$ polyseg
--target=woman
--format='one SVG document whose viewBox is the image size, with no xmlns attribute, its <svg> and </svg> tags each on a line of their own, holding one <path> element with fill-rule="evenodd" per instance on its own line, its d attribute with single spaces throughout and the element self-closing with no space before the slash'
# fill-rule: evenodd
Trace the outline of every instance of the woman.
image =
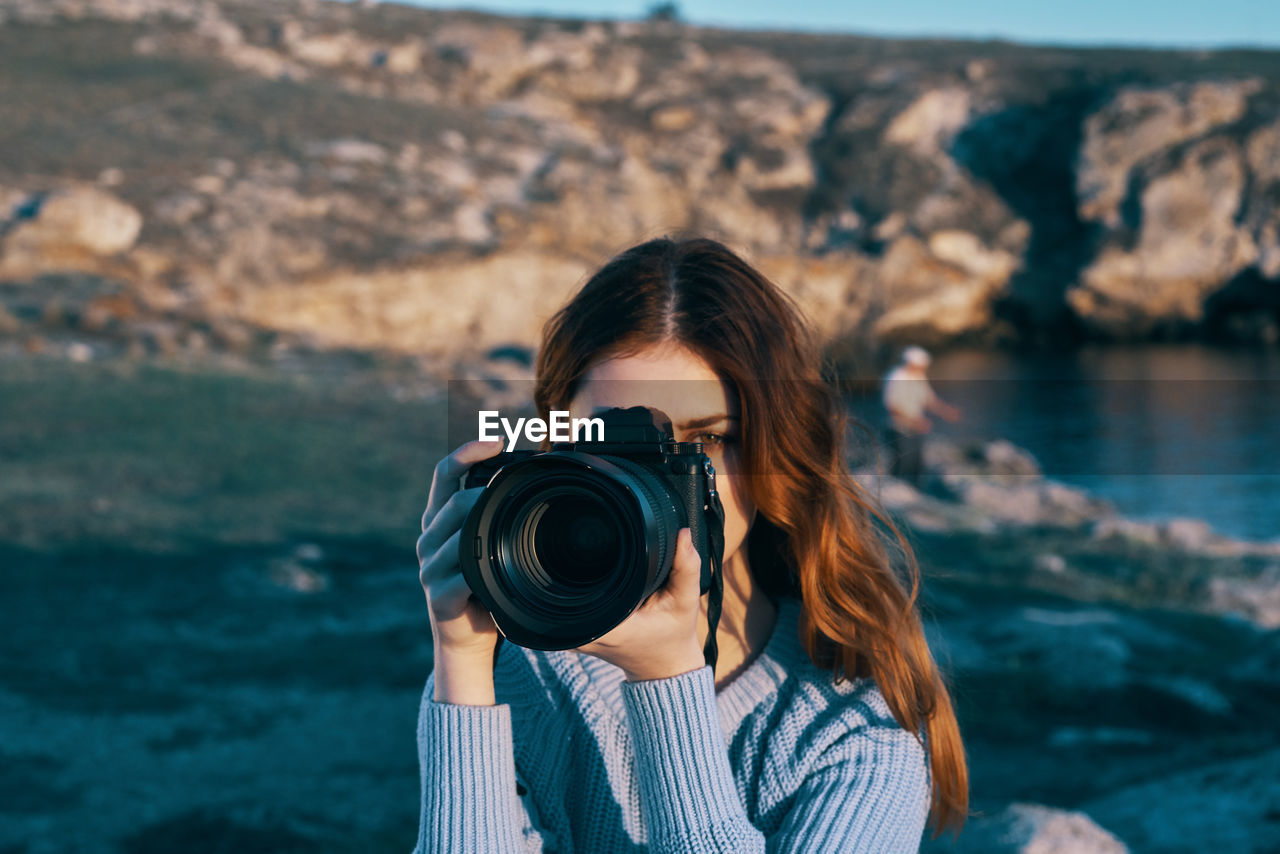
<svg viewBox="0 0 1280 854">
<path fill-rule="evenodd" d="M 906 544 L 848 473 L 844 455 L 844 408 L 822 377 L 815 342 L 791 300 L 748 264 L 715 241 L 658 239 L 635 247 L 610 260 L 547 325 L 538 363 L 535 402 L 543 419 L 555 408 L 588 415 L 600 406 L 652 405 L 670 416 L 681 441 L 702 441 L 715 466 L 725 512 L 724 589 L 715 669 L 704 664 L 706 597 L 699 594 L 699 557 L 684 529 L 668 582 L 615 629 L 577 651 L 537 652 L 505 644 L 461 577 L 457 556 L 459 530 L 480 489 L 456 490 L 466 467 L 499 451 L 498 443 L 468 442 L 437 465 L 417 549 L 435 642 L 435 667 L 423 697 L 418 732 L 423 797 L 418 851 L 583 852 L 916 851 L 929 812 L 937 831 L 962 824 L 967 807 L 967 777 L 962 745 L 950 700 L 924 639 L 915 606 L 919 575 Z M 909 588 L 899 580 L 873 518 L 892 529 L 906 559 Z"/>
</svg>

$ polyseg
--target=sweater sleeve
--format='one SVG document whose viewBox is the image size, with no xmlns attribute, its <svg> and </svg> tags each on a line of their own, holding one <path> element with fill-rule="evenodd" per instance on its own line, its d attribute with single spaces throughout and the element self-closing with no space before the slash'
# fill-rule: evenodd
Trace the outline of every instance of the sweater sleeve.
<svg viewBox="0 0 1280 854">
<path fill-rule="evenodd" d="M 476 852 L 499 854 L 537 854 L 543 850 L 542 842 L 517 791 L 510 705 L 476 706 L 437 703 L 433 699 L 434 677 L 429 677 L 421 701 L 417 734 L 421 787 L 420 829 L 414 854 L 470 854 Z"/>
<path fill-rule="evenodd" d="M 719 724 L 712 669 L 707 666 L 671 678 L 622 683 L 623 697 L 631 731 L 638 788 L 651 851 L 690 854 L 709 852 L 765 852 L 765 838 L 750 822 L 736 790 L 725 742 Z"/>
<path fill-rule="evenodd" d="M 670 678 L 623 684 L 623 695 L 631 729 L 642 808 L 653 851 L 692 854 L 715 852 L 775 852 L 779 853 L 854 851 L 870 854 L 898 854 L 918 851 L 928 810 L 930 793 L 926 760 L 921 744 L 908 732 L 886 726 L 852 731 L 827 749 L 799 787 L 778 830 L 767 838 L 751 824 L 737 792 L 718 716 L 711 667 Z"/>
<path fill-rule="evenodd" d="M 871 730 L 852 733 L 824 752 L 821 762 L 801 784 L 778 832 L 769 839 L 768 851 L 783 854 L 822 854 L 833 851 L 855 851 L 870 854 L 899 854 L 918 851 L 931 800 L 926 753 L 918 740 L 905 730 L 878 726 Z"/>
</svg>

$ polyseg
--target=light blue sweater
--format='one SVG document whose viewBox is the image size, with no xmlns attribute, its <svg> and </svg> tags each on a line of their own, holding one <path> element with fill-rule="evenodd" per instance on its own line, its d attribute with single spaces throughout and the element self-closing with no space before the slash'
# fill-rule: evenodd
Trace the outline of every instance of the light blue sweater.
<svg viewBox="0 0 1280 854">
<path fill-rule="evenodd" d="M 710 667 L 665 679 L 628 683 L 617 666 L 577 652 L 538 652 L 503 643 L 495 667 L 496 706 L 466 706 L 433 702 L 433 680 L 428 679 L 420 710 L 418 737 L 423 802 L 417 854 L 544 852 L 607 854 L 614 852 L 917 852 L 928 811 L 930 792 L 925 752 L 916 738 L 897 725 L 872 679 L 833 684 L 829 673 L 812 666 L 796 632 L 800 603 L 783 599 L 774 632 L 760 656 L 717 695 Z"/>
</svg>

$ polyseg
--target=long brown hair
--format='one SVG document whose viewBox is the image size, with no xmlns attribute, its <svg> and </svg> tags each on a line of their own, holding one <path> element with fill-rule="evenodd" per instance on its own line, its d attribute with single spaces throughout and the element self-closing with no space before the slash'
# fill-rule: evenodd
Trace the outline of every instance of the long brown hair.
<svg viewBox="0 0 1280 854">
<path fill-rule="evenodd" d="M 721 243 L 703 238 L 676 240 L 662 238 L 636 246 L 610 259 L 546 325 L 538 358 L 535 403 L 543 419 L 553 409 L 565 409 L 593 363 L 665 342 L 679 343 L 704 359 L 739 396 L 743 470 L 772 476 L 743 478 L 758 515 L 745 542 L 753 578 L 771 593 L 794 592 L 802 600 L 801 639 L 811 660 L 839 679 L 873 677 L 899 725 L 921 739 L 928 753 L 932 788 L 931 814 L 935 832 L 963 825 L 968 805 L 967 769 L 960 734 L 949 694 L 927 645 L 917 608 L 919 570 L 909 544 L 877 503 L 849 474 L 845 445 L 846 414 L 836 390 L 824 378 L 817 339 L 790 297 Z M 901 578 L 890 555 L 890 544 L 899 556 Z M 874 524 L 877 519 L 896 540 L 896 544 Z"/>
</svg>

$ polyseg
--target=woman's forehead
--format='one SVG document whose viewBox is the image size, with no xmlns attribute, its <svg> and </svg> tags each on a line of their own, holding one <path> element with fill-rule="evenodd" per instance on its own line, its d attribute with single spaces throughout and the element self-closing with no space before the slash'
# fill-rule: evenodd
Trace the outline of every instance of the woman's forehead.
<svg viewBox="0 0 1280 854">
<path fill-rule="evenodd" d="M 728 388 L 707 363 L 695 354 L 683 349 L 654 349 L 601 362 L 591 368 L 582 380 L 570 408 L 575 417 L 588 415 L 596 409 L 640 405 L 654 407 L 666 413 L 676 425 L 718 414 L 737 414 L 736 404 Z"/>
</svg>

